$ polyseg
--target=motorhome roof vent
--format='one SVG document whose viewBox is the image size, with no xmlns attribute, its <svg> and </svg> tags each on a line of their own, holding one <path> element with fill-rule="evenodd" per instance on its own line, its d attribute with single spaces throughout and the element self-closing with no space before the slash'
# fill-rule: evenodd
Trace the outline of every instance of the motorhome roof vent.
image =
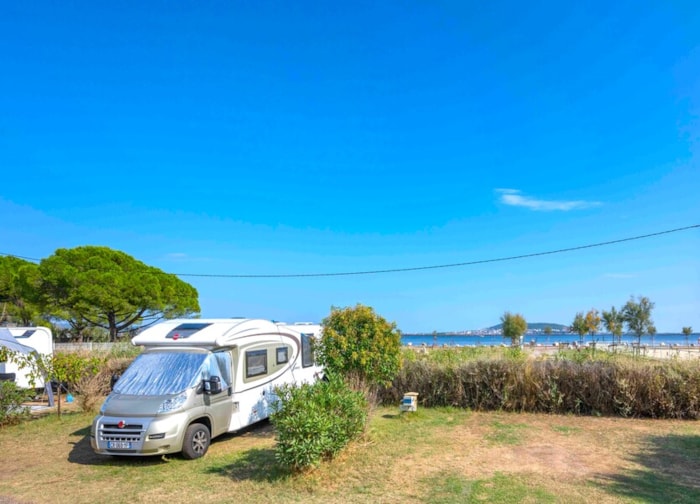
<svg viewBox="0 0 700 504">
<path fill-rule="evenodd" d="M 165 335 L 166 339 L 171 339 L 176 340 L 181 339 L 185 339 L 189 337 L 199 331 L 211 325 L 210 323 L 184 323 L 179 325 L 170 331 Z"/>
</svg>

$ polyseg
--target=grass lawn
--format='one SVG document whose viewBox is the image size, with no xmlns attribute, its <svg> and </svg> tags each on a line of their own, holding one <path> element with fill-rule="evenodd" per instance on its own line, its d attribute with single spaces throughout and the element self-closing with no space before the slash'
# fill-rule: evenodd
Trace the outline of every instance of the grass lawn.
<svg viewBox="0 0 700 504">
<path fill-rule="evenodd" d="M 237 503 L 441 503 L 493 502 L 498 503 L 695 503 L 700 502 L 700 423 L 695 421 L 647 420 L 531 414 L 479 413 L 450 409 L 420 409 L 415 413 L 400 415 L 397 408 L 377 408 L 365 439 L 351 446 L 342 456 L 305 475 L 291 476 L 277 469 L 274 456 L 274 429 L 266 422 L 242 433 L 216 439 L 205 458 L 189 462 L 177 456 L 149 458 L 114 458 L 94 455 L 89 445 L 90 416 L 77 413 L 65 414 L 60 420 L 54 415 L 0 430 L 0 503 L 158 503 L 162 502 Z"/>
</svg>

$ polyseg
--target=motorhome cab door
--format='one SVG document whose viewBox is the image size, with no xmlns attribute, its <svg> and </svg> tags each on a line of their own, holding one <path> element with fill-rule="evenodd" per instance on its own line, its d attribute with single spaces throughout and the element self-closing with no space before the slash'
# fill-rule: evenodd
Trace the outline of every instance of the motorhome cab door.
<svg viewBox="0 0 700 504">
<path fill-rule="evenodd" d="M 232 381 L 232 360 L 230 351 L 221 351 L 211 354 L 207 360 L 208 368 L 204 368 L 204 381 L 205 387 L 211 387 L 211 384 L 207 385 L 207 380 L 219 378 L 220 388 L 220 392 L 216 393 L 204 393 L 204 404 L 208 409 L 212 419 L 212 437 L 228 431 L 233 412 Z"/>
</svg>

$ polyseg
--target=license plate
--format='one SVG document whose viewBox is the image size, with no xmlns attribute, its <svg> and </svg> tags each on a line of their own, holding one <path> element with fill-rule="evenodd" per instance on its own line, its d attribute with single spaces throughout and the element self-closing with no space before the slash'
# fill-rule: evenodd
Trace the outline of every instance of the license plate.
<svg viewBox="0 0 700 504">
<path fill-rule="evenodd" d="M 131 442 L 121 441 L 109 441 L 108 444 L 107 448 L 110 449 L 131 449 Z"/>
</svg>

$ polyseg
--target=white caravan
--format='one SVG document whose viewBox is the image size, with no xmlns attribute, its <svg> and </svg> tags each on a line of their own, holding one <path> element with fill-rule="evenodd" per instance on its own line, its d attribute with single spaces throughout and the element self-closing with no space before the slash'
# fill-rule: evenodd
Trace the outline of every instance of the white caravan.
<svg viewBox="0 0 700 504">
<path fill-rule="evenodd" d="M 96 453 L 114 455 L 135 456 L 158 455 L 181 452 L 185 458 L 194 459 L 204 455 L 212 438 L 224 433 L 237 431 L 269 416 L 276 400 L 274 388 L 282 384 L 312 382 L 321 377 L 322 370 L 314 361 L 312 340 L 320 335 L 321 326 L 313 324 L 287 324 L 258 319 L 173 319 L 148 328 L 132 339 L 133 345 L 142 345 L 144 350 L 116 382 L 91 426 L 91 445 Z"/>
<path fill-rule="evenodd" d="M 5 345 L 0 341 L 0 346 L 5 346 L 10 350 L 25 354 L 33 351 L 45 358 L 53 355 L 53 343 L 51 330 L 46 327 L 6 327 L 1 330 L 9 332 L 20 347 L 15 347 L 8 341 Z M 39 389 L 45 386 L 43 377 L 39 376 L 35 376 L 32 382 L 30 375 L 33 370 L 26 368 L 20 368 L 18 364 L 9 360 L 8 362 L 0 362 L 0 374 L 9 376 L 14 374 L 14 380 L 17 385 L 22 388 L 34 388 Z"/>
</svg>

